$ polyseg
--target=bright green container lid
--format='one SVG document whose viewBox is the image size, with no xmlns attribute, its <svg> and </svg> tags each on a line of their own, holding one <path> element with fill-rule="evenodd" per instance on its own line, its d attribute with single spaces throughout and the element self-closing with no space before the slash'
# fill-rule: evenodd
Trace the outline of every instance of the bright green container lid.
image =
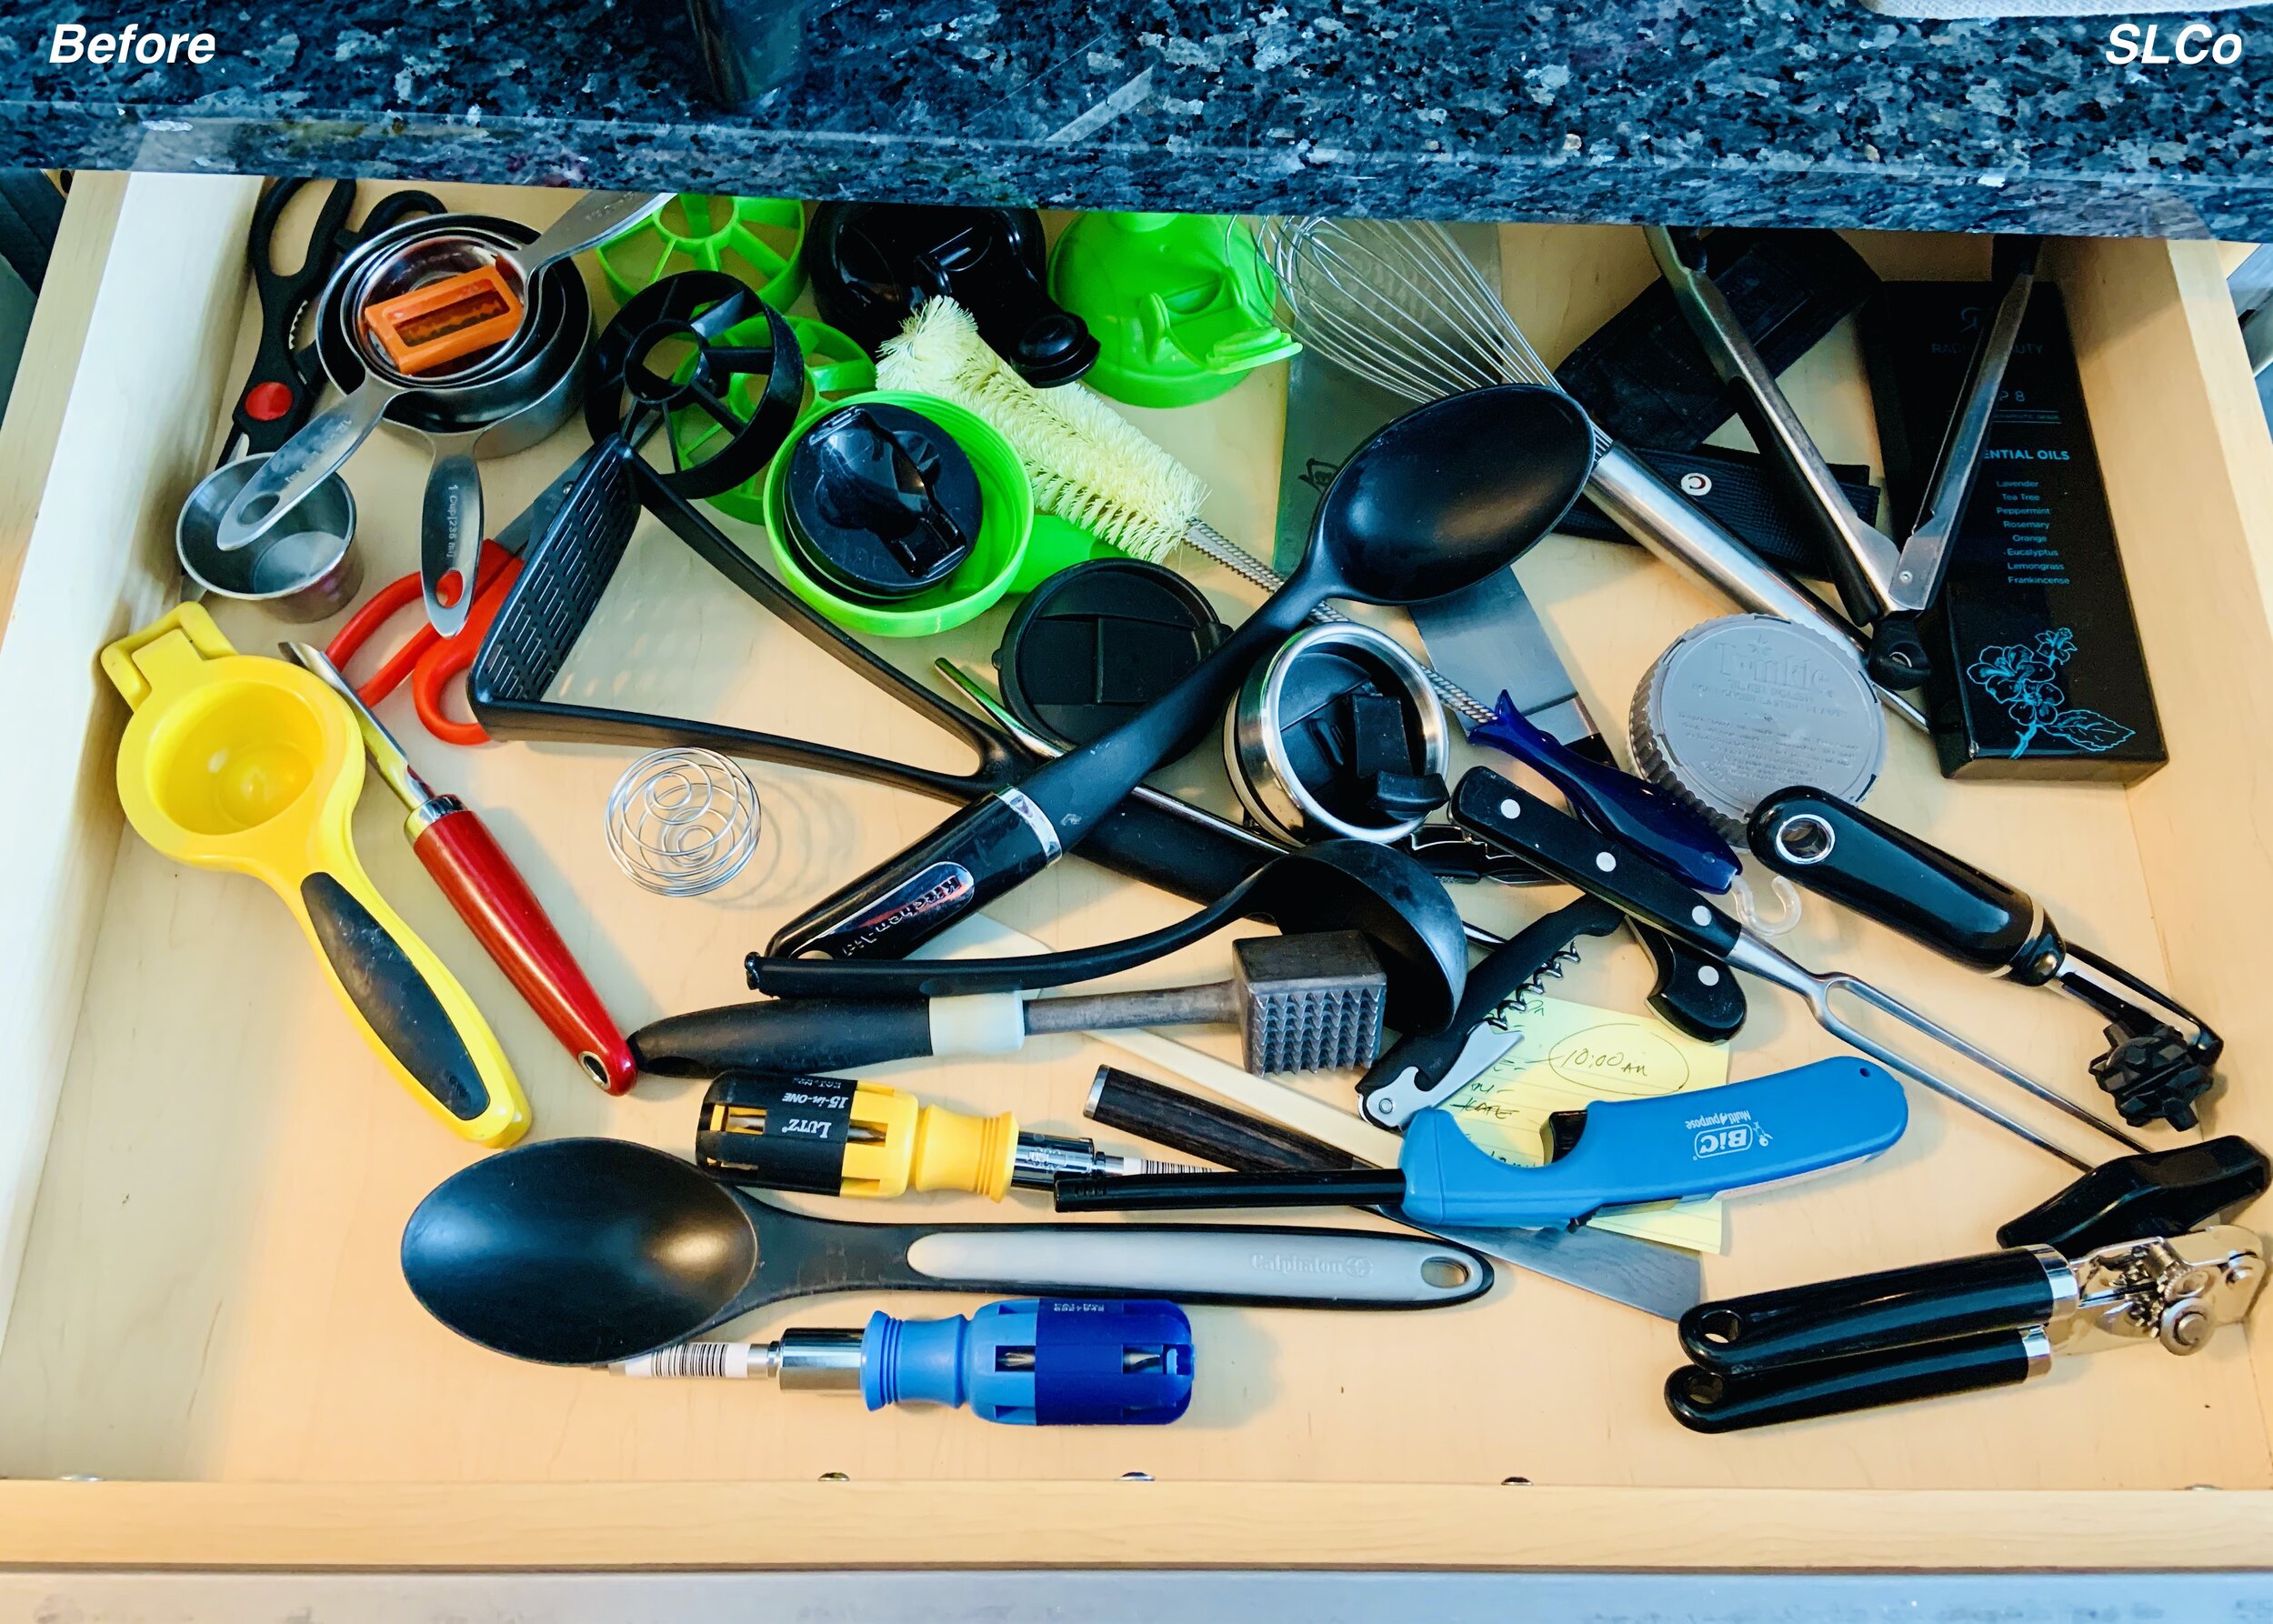
<svg viewBox="0 0 2273 1624">
<path fill-rule="evenodd" d="M 814 608 L 849 629 L 888 637 L 924 637 L 961 626 L 993 607 L 1017 581 L 1026 564 L 1034 519 L 1032 484 L 1014 450 L 999 433 L 966 409 L 936 397 L 914 392 L 876 391 L 821 404 L 803 416 L 768 466 L 763 483 L 763 518 L 776 570 L 790 589 Z M 984 515 L 970 555 L 946 581 L 910 599 L 888 606 L 857 602 L 836 596 L 806 572 L 786 544 L 786 483 L 792 451 L 813 424 L 836 409 L 865 404 L 898 406 L 918 413 L 946 430 L 970 459 L 981 489 Z"/>
<path fill-rule="evenodd" d="M 1224 393 L 1252 369 L 1297 354 L 1300 346 L 1275 324 L 1276 283 L 1246 226 L 1235 217 L 1158 213 L 1090 213 L 1074 219 L 1060 236 L 1050 257 L 1050 291 L 1058 303 L 1081 316 L 1102 348 L 1085 381 L 1110 398 L 1144 407 L 1192 405 Z"/>
</svg>

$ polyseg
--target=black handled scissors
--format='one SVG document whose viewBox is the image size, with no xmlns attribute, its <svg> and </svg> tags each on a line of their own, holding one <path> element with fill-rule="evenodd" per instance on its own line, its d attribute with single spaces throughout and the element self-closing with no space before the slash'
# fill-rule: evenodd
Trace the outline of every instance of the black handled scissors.
<svg viewBox="0 0 2273 1624">
<path fill-rule="evenodd" d="M 344 257 L 369 236 L 414 215 L 443 213 L 443 204 L 427 192 L 413 190 L 390 194 L 375 204 L 359 228 L 347 227 L 356 189 L 353 179 L 335 180 L 322 204 L 299 266 L 287 272 L 275 266 L 275 239 L 284 213 L 306 181 L 286 177 L 269 185 L 256 205 L 248 236 L 248 253 L 262 315 L 260 336 L 254 361 L 232 411 L 233 427 L 219 460 L 224 465 L 246 455 L 277 451 L 305 421 L 325 381 L 311 343 L 296 344 L 301 322 Z"/>
</svg>

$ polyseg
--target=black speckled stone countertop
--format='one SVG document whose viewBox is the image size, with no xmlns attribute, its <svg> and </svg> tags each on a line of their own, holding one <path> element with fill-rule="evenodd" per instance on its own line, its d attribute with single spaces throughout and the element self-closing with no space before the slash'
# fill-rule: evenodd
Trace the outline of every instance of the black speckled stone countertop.
<svg viewBox="0 0 2273 1624">
<path fill-rule="evenodd" d="M 2143 235 L 2273 238 L 2273 10 L 2200 14 L 2243 42 L 2238 64 L 2113 67 L 2104 58 L 2113 18 L 1918 23 L 1891 20 L 1848 0 L 1286 0 L 1279 4 L 1121 0 L 700 0 L 759 40 L 745 111 L 727 112 L 712 94 L 704 37 L 684 0 L 321 0 L 85 9 L 66 0 L 17 0 L 0 41 L 0 162 L 67 166 L 482 180 L 827 196 L 1093 206 Z M 137 15 L 216 35 L 213 63 L 125 68 L 49 64 L 48 35 L 58 21 L 111 26 Z M 2164 38 L 2190 18 L 2159 18 Z"/>
</svg>

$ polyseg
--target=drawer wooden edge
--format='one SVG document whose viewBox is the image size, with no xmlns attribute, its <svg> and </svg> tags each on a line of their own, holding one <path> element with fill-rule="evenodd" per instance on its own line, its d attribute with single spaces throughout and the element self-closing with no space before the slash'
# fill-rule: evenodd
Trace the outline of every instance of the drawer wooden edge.
<svg viewBox="0 0 2273 1624">
<path fill-rule="evenodd" d="M 122 821 L 110 767 L 125 711 L 95 665 L 99 647 L 150 617 L 175 588 L 172 530 L 179 503 L 206 466 L 225 361 L 248 275 L 243 241 L 258 182 L 231 177 L 93 174 L 77 176 L 32 331 L 17 402 L 0 443 L 8 476 L 0 486 L 0 717 L 5 717 L 11 772 L 41 793 L 13 796 L 0 812 L 0 842 L 11 858 L 0 875 L 0 915 L 13 933 L 0 947 L 0 1069 L 25 1085 L 0 1092 L 0 1330 L 5 1328 Z"/>
<path fill-rule="evenodd" d="M 1105 1482 L 641 1483 L 559 1485 L 0 1483 L 0 1565 L 22 1567 L 540 1569 L 1026 1567 L 1661 1569 L 2238 1569 L 2273 1565 L 2273 1491 L 1838 1491 L 1115 1481 Z"/>
</svg>

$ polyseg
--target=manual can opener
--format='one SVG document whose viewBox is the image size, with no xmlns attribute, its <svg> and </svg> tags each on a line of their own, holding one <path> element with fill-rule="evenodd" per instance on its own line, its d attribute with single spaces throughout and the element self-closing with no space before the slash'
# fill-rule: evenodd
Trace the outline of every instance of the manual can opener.
<svg viewBox="0 0 2273 1624">
<path fill-rule="evenodd" d="M 2148 1340 L 2185 1356 L 2206 1348 L 2218 1327 L 2242 1320 L 2263 1288 L 2267 1263 L 2262 1238 L 2238 1226 L 2218 1226 L 2186 1233 L 2118 1242 L 2069 1259 L 2048 1246 L 2032 1246 L 1702 1304 L 1681 1317 L 1678 1334 L 1690 1362 L 1667 1378 L 1665 1398 L 1677 1419 L 1696 1431 L 1727 1431 L 2023 1382 L 2049 1369 L 2055 1352 L 2085 1353 Z"/>
</svg>

